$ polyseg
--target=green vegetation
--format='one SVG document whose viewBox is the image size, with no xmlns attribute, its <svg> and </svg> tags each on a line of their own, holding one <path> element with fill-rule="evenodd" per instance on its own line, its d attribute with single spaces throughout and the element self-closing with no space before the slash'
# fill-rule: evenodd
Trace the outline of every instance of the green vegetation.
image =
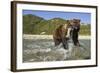
<svg viewBox="0 0 100 73">
<path fill-rule="evenodd" d="M 23 15 L 23 33 L 26 34 L 52 34 L 52 33 L 58 26 L 67 22 L 67 21 L 61 18 L 55 18 L 48 20 L 46 20 L 38 16 L 29 14 L 27 15 Z M 83 35 L 90 35 L 90 25 L 81 25 L 81 27 L 80 34 Z"/>
<path fill-rule="evenodd" d="M 91 28 L 90 24 L 86 25 L 81 25 L 80 28 L 80 33 L 78 34 L 83 35 L 91 35 Z"/>
</svg>

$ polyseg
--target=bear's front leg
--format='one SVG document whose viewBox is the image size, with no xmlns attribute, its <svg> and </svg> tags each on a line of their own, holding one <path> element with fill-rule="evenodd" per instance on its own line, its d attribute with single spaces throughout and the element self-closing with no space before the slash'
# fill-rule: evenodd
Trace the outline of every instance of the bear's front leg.
<svg viewBox="0 0 100 73">
<path fill-rule="evenodd" d="M 68 42 L 67 38 L 62 38 L 62 42 L 64 49 L 68 49 Z"/>
<path fill-rule="evenodd" d="M 55 46 L 58 46 L 61 42 L 61 40 L 59 39 L 54 39 Z"/>
</svg>

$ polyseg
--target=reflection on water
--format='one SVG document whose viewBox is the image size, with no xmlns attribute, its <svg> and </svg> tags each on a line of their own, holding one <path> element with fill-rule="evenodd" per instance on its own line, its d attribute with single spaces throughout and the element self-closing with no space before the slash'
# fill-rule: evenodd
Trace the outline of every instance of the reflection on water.
<svg viewBox="0 0 100 73">
<path fill-rule="evenodd" d="M 78 47 L 74 46 L 73 45 L 70 41 L 69 45 L 69 49 L 67 50 L 63 49 L 62 44 L 58 45 L 60 46 L 55 47 L 54 44 L 53 40 L 49 39 L 33 39 L 35 40 L 31 39 L 23 39 L 23 62 L 36 62 L 51 61 L 58 61 L 69 60 L 73 60 L 90 59 L 90 40 L 81 40 L 79 41 L 84 43 L 82 47 Z M 84 44 L 86 44 L 85 47 L 86 45 L 88 46 L 84 49 Z"/>
</svg>

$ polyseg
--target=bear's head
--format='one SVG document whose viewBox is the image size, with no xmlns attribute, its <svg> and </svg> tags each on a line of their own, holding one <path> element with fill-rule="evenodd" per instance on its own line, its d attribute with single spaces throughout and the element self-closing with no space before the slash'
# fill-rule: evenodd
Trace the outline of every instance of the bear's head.
<svg viewBox="0 0 100 73">
<path fill-rule="evenodd" d="M 80 26 L 80 21 L 82 20 L 78 19 L 72 19 L 71 21 L 70 19 L 70 24 L 73 26 Z"/>
</svg>

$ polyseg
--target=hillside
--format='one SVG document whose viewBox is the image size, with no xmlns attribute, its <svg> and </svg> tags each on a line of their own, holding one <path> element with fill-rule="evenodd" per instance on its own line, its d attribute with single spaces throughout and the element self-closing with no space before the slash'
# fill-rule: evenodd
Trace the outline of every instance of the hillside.
<svg viewBox="0 0 100 73">
<path fill-rule="evenodd" d="M 23 33 L 26 34 L 47 34 L 45 35 L 49 34 L 47 35 L 51 34 L 52 34 L 52 33 L 58 26 L 67 22 L 67 21 L 61 18 L 54 18 L 49 20 L 45 20 L 44 18 L 34 15 L 29 14 L 27 15 L 23 15 Z M 81 29 L 80 34 L 83 35 L 90 35 L 90 25 L 81 25 Z"/>
<path fill-rule="evenodd" d="M 35 32 L 35 31 L 32 30 L 35 28 L 35 25 L 36 27 L 38 23 L 41 23 L 39 22 L 45 19 L 42 18 L 34 15 L 28 14 L 29 15 L 24 15 L 23 18 L 23 33 L 31 34 Z"/>
</svg>

